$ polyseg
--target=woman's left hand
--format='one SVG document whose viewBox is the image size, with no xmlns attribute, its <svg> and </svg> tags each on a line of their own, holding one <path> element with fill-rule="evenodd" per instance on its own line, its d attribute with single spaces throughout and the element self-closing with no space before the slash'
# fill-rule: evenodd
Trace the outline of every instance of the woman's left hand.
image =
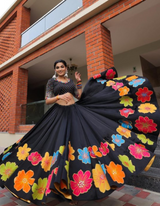
<svg viewBox="0 0 160 206">
<path fill-rule="evenodd" d="M 81 75 L 77 70 L 75 73 L 75 79 L 78 81 L 82 80 L 81 79 Z"/>
</svg>

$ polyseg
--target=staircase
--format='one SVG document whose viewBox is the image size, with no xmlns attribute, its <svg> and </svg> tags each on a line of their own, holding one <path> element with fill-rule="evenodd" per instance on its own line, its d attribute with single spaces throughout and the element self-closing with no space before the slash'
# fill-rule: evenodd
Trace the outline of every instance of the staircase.
<svg viewBox="0 0 160 206">
<path fill-rule="evenodd" d="M 146 172 L 144 171 L 140 174 L 132 177 L 130 178 L 127 184 L 146 189 L 157 192 L 160 192 L 160 138 L 159 138 L 157 147 L 155 151 L 155 155 L 156 155 L 154 163 L 153 163 L 151 168 Z"/>
</svg>

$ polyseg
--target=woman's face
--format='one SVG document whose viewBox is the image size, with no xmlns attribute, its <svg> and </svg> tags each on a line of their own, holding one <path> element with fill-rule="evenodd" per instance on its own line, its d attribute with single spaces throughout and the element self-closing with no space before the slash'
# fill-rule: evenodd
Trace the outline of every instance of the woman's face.
<svg viewBox="0 0 160 206">
<path fill-rule="evenodd" d="M 67 68 L 68 67 L 64 67 L 66 66 L 62 63 L 60 62 L 56 64 L 55 69 L 57 75 L 61 77 L 65 75 Z"/>
</svg>

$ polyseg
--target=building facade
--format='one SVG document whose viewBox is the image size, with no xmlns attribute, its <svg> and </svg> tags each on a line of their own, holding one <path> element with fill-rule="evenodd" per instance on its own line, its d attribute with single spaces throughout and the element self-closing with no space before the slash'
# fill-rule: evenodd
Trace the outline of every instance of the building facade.
<svg viewBox="0 0 160 206">
<path fill-rule="evenodd" d="M 69 65 L 71 57 L 73 64 L 78 65 L 78 70 L 82 75 L 83 84 L 84 86 L 88 78 L 110 67 L 115 66 L 120 76 L 127 74 L 136 74 L 148 77 L 156 91 L 158 101 L 160 97 L 160 71 L 160 28 L 159 24 L 160 12 L 160 0 L 75 0 L 15 0 L 12 6 L 0 19 L 0 139 L 4 141 L 5 134 L 12 134 L 9 138 L 13 138 L 13 134 L 20 134 L 28 132 L 34 125 L 47 109 L 44 102 L 46 81 L 53 76 L 54 72 L 53 65 L 55 60 L 60 59 L 65 59 Z M 69 73 L 69 78 L 74 78 L 73 74 Z"/>
</svg>

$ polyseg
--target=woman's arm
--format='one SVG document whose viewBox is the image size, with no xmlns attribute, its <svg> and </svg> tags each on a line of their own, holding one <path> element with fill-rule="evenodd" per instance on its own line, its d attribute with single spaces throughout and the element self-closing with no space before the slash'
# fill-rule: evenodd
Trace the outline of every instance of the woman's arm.
<svg viewBox="0 0 160 206">
<path fill-rule="evenodd" d="M 54 97 L 48 98 L 46 98 L 46 104 L 51 104 L 55 103 L 59 100 L 62 100 L 66 102 L 66 104 L 72 99 L 70 95 L 71 94 L 66 93 L 62 95 L 58 95 Z"/>
<path fill-rule="evenodd" d="M 77 85 L 77 90 L 78 94 L 77 95 L 77 99 L 81 99 L 80 98 L 82 94 L 82 85 L 81 74 L 79 72 L 75 72 L 75 79 L 77 80 L 77 84 L 76 87 Z"/>
</svg>

